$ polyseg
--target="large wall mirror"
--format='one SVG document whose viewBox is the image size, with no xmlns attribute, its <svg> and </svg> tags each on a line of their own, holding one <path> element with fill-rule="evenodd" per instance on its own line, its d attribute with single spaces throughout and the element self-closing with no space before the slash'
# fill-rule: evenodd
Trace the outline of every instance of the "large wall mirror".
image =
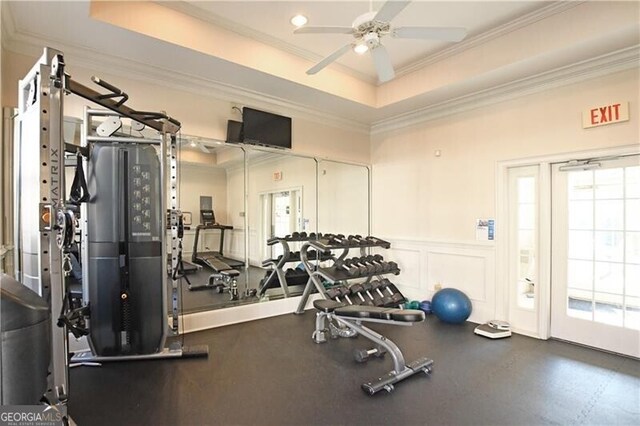
<svg viewBox="0 0 640 426">
<path fill-rule="evenodd" d="M 269 301 L 301 295 L 308 278 L 298 256 L 305 237 L 317 232 L 367 235 L 369 231 L 369 168 L 365 166 L 298 155 L 285 151 L 185 136 L 181 139 L 180 162 L 180 207 L 186 215 L 187 223 L 183 243 L 186 277 L 181 288 L 183 312 L 190 313 Z M 282 240 L 291 235 L 289 242 Z"/>
<path fill-rule="evenodd" d="M 179 205 L 184 214 L 183 258 L 185 279 L 180 281 L 181 309 L 185 314 L 299 296 L 309 279 L 298 256 L 306 236 L 321 233 L 369 235 L 370 226 L 370 168 L 362 165 L 293 154 L 289 151 L 237 144 L 228 144 L 221 141 L 182 135 L 179 140 Z M 70 183 L 73 177 L 70 173 L 67 179 Z"/>
<path fill-rule="evenodd" d="M 245 150 L 241 147 L 207 139 L 185 136 L 180 139 L 179 172 L 179 198 L 185 221 L 183 244 L 184 279 L 181 286 L 182 308 L 185 313 L 189 313 L 235 305 L 245 300 L 242 296 L 248 282 L 245 271 L 246 259 L 245 216 Z M 237 271 L 237 275 L 231 275 L 231 271 Z"/>
<path fill-rule="evenodd" d="M 280 151 L 256 148 L 249 148 L 247 152 L 248 199 L 249 259 L 248 277 L 250 285 L 257 290 L 256 297 L 262 302 L 276 298 L 287 297 L 301 294 L 306 280 L 304 272 L 299 266 L 300 260 L 294 254 L 300 250 L 302 242 L 286 241 L 281 240 L 276 242 L 273 238 L 316 232 L 317 226 L 317 184 L 316 159 L 293 155 Z M 273 275 L 273 268 L 277 267 L 279 263 L 285 275 Z"/>
</svg>

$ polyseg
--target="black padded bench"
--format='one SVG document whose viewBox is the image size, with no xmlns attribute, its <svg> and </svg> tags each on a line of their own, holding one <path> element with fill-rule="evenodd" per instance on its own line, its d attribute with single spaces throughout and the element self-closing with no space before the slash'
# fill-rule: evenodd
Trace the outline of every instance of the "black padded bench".
<svg viewBox="0 0 640 426">
<path fill-rule="evenodd" d="M 329 334 L 331 337 L 361 335 L 375 343 L 378 348 L 384 348 L 393 357 L 394 369 L 385 375 L 362 385 L 362 389 L 371 396 L 383 389 L 390 393 L 394 388 L 394 384 L 404 379 L 420 372 L 430 374 L 432 369 L 433 361 L 424 357 L 406 365 L 402 352 L 396 344 L 387 338 L 362 325 L 361 322 L 374 322 L 397 325 L 410 326 L 414 323 L 423 321 L 425 317 L 424 312 L 419 310 L 404 310 L 400 309 L 357 305 L 348 305 L 337 301 L 320 299 L 313 302 L 314 307 L 318 311 L 316 315 L 316 327 L 312 337 L 316 343 L 325 343 Z"/>
<path fill-rule="evenodd" d="M 239 296 L 236 279 L 240 274 L 239 270 L 228 268 L 227 264 L 227 269 L 221 270 L 210 275 L 206 284 L 202 286 L 190 288 L 191 289 L 215 288 L 218 293 L 223 293 L 225 290 L 230 292 L 230 301 L 238 300 Z"/>
</svg>

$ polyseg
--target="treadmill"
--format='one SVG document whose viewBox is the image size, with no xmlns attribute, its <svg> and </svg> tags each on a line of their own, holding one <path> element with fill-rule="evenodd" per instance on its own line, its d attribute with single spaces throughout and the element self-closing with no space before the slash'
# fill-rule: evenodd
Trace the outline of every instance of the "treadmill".
<svg viewBox="0 0 640 426">
<path fill-rule="evenodd" d="M 233 229 L 234 226 L 218 224 L 215 219 L 215 215 L 213 210 L 201 210 L 201 216 L 202 224 L 196 226 L 192 257 L 192 262 L 210 268 L 215 272 L 219 272 L 232 269 L 241 268 L 245 266 L 245 262 L 225 257 L 223 253 L 225 231 Z M 220 243 L 218 251 L 212 251 L 198 252 L 198 244 L 201 230 L 220 230 Z"/>
</svg>

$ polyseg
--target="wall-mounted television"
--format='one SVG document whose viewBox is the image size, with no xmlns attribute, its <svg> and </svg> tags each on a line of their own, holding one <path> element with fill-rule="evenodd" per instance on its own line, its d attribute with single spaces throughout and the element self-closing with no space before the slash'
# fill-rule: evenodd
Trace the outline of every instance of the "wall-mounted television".
<svg viewBox="0 0 640 426">
<path fill-rule="evenodd" d="M 244 143 L 262 145 L 273 147 L 286 148 L 291 148 L 292 144 L 292 131 L 291 118 L 253 109 L 248 107 L 243 107 L 242 139 Z"/>
<path fill-rule="evenodd" d="M 243 143 L 242 133 L 242 129 L 244 123 L 232 120 L 228 120 L 227 129 L 227 134 L 226 143 Z"/>
</svg>

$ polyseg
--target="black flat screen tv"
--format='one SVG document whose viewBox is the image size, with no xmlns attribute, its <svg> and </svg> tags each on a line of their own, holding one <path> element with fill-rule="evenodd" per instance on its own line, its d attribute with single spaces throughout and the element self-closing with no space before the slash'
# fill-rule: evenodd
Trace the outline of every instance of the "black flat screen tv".
<svg viewBox="0 0 640 426">
<path fill-rule="evenodd" d="M 292 131 L 291 118 L 253 109 L 248 107 L 243 107 L 243 114 L 242 138 L 244 143 L 249 144 L 263 145 L 272 147 L 285 148 L 291 148 L 292 144 Z"/>
<path fill-rule="evenodd" d="M 228 120 L 227 129 L 227 134 L 226 143 L 243 143 L 242 133 L 242 129 L 244 123 L 232 120 Z"/>
</svg>

